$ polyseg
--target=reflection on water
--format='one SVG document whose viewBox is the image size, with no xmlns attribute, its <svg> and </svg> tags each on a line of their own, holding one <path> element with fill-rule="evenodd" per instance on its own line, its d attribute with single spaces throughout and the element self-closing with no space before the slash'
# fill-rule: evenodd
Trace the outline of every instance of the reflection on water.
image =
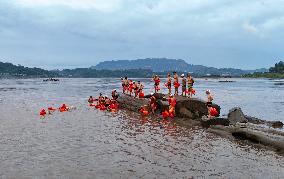
<svg viewBox="0 0 284 179">
<path fill-rule="evenodd" d="M 0 88 L 12 88 L 13 90 L 0 91 L 0 102 L 0 158 L 0 178 L 63 178 L 121 178 L 188 178 L 192 177 L 213 178 L 283 178 L 284 158 L 272 152 L 256 148 L 249 145 L 240 145 L 209 133 L 203 129 L 197 127 L 189 129 L 177 125 L 173 122 L 166 122 L 148 118 L 142 118 L 134 112 L 120 111 L 116 113 L 110 113 L 96 110 L 87 106 L 86 101 L 89 95 L 97 96 L 99 92 L 109 93 L 114 88 L 120 88 L 120 79 L 63 79 L 58 83 L 45 83 L 40 80 L 6 80 L 0 81 Z M 247 80 L 239 80 L 235 83 L 221 84 L 214 80 L 208 81 L 197 79 L 196 86 L 199 98 L 205 96 L 199 93 L 210 87 L 215 93 L 216 101 L 221 104 L 224 111 L 233 106 L 240 105 L 252 115 L 264 116 L 273 119 L 279 118 L 282 113 L 281 108 L 276 107 L 283 107 L 283 90 L 281 85 L 278 89 L 272 88 L 274 81 L 258 80 L 253 81 Z M 77 107 L 75 111 L 64 113 L 55 113 L 43 119 L 39 119 L 38 112 L 42 107 L 57 106 L 66 103 Z M 258 113 L 258 107 L 269 107 L 270 110 L 262 112 Z M 150 91 L 151 84 L 147 82 L 146 91 Z M 264 98 L 268 104 L 262 103 Z M 141 79 L 145 82 L 149 79 Z M 274 96 L 279 92 L 279 96 Z"/>
</svg>

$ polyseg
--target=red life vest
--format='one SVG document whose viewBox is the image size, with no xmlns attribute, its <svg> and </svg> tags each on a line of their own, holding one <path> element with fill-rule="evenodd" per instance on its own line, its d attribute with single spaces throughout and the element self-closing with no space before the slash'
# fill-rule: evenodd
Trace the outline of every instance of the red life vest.
<svg viewBox="0 0 284 179">
<path fill-rule="evenodd" d="M 215 117 L 219 115 L 219 114 L 216 108 L 212 107 L 210 110 L 210 115 Z"/>
<path fill-rule="evenodd" d="M 144 93 L 142 92 L 139 93 L 139 98 L 144 98 Z"/>
<path fill-rule="evenodd" d="M 164 119 L 165 119 L 169 117 L 169 113 L 166 109 L 163 113 L 162 111 L 162 115 Z"/>
<path fill-rule="evenodd" d="M 177 88 L 179 88 L 180 84 L 176 81 L 174 83 L 174 87 Z"/>
<path fill-rule="evenodd" d="M 44 110 L 43 108 L 40 112 L 40 116 L 45 116 L 46 114 L 45 108 Z"/>
<path fill-rule="evenodd" d="M 51 111 L 55 111 L 56 109 L 57 108 L 49 107 L 48 110 Z"/>
</svg>

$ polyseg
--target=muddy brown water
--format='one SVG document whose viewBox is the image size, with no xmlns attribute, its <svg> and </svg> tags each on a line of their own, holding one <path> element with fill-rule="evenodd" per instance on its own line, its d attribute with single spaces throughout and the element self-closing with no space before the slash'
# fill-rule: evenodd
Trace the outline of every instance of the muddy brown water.
<svg viewBox="0 0 284 179">
<path fill-rule="evenodd" d="M 142 118 L 137 114 L 121 110 L 116 113 L 103 112 L 89 107 L 85 104 L 89 94 L 96 96 L 101 91 L 108 93 L 114 88 L 118 88 L 119 80 L 101 79 L 63 79 L 59 82 L 51 82 L 45 83 L 37 79 L 29 80 L 0 80 L 0 87 L 0 174 L 0 178 L 192 178 L 284 178 L 284 158 L 273 152 L 241 143 L 228 140 L 207 132 L 200 127 L 188 128 L 177 125 L 173 122 L 165 124 L 149 119 Z M 78 108 L 71 112 L 61 113 L 56 112 L 44 119 L 40 119 L 38 114 L 40 109 L 49 106 L 58 106 L 64 102 Z M 200 84 L 200 90 L 206 88 L 206 84 Z M 281 100 L 271 104 L 280 105 Z M 220 92 L 216 87 L 215 91 L 219 96 Z M 232 95 L 232 99 L 238 95 Z M 209 82 L 209 86 L 214 82 Z"/>
</svg>

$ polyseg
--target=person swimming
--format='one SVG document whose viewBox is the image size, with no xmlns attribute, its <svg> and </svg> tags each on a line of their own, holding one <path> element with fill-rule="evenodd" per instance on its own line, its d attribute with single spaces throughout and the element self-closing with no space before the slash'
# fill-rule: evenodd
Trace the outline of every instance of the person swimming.
<svg viewBox="0 0 284 179">
<path fill-rule="evenodd" d="M 94 100 L 95 101 L 91 95 L 88 100 L 89 104 L 93 104 Z"/>
</svg>

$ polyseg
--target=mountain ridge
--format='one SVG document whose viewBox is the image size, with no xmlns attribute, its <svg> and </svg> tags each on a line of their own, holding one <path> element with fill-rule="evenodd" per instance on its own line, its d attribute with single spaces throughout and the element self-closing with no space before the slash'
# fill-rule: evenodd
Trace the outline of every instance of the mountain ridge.
<svg viewBox="0 0 284 179">
<path fill-rule="evenodd" d="M 105 70 L 118 70 L 141 69 L 149 69 L 154 71 L 152 72 L 168 72 L 172 71 L 189 72 L 194 73 L 198 75 L 222 75 L 235 76 L 239 76 L 250 73 L 259 72 L 264 72 L 268 71 L 268 69 L 262 68 L 263 69 L 251 70 L 246 70 L 231 68 L 221 68 L 209 67 L 202 65 L 195 65 L 187 63 L 185 60 L 179 59 L 157 58 L 144 58 L 146 59 L 126 60 L 114 60 L 101 62 L 95 66 L 90 67 L 93 69 L 100 70 L 104 69 Z"/>
</svg>

